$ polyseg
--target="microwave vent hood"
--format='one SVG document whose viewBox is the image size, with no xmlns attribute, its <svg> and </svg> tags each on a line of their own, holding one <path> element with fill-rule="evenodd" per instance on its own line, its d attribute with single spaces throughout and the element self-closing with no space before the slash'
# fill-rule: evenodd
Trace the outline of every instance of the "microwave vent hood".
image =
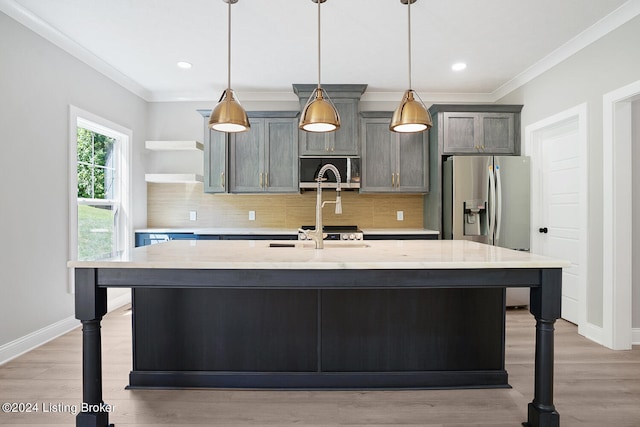
<svg viewBox="0 0 640 427">
<path fill-rule="evenodd" d="M 360 158 L 353 156 L 346 156 L 342 157 L 334 156 L 329 157 L 311 156 L 299 158 L 300 189 L 313 189 L 317 188 L 317 176 L 321 167 L 327 164 L 333 164 L 339 170 L 341 178 L 341 189 L 356 189 L 360 188 Z M 330 172 L 324 174 L 323 180 L 321 188 L 336 188 L 337 184 L 335 176 Z"/>
</svg>

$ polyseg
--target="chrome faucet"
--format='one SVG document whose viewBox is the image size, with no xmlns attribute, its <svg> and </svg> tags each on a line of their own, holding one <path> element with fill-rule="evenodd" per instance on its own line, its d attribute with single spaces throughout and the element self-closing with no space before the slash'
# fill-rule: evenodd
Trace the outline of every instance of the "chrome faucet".
<svg viewBox="0 0 640 427">
<path fill-rule="evenodd" d="M 341 178 L 338 169 L 332 164 L 326 164 L 319 170 L 317 178 L 318 185 L 317 190 L 316 215 L 316 222 L 314 230 L 307 230 L 299 229 L 307 238 L 314 241 L 316 249 L 323 249 L 324 235 L 322 221 L 322 209 L 326 203 L 335 203 L 335 214 L 342 214 L 341 193 Z M 336 178 L 337 183 L 336 194 L 336 200 L 322 202 L 322 189 L 321 185 L 324 174 L 327 170 L 331 170 Z"/>
</svg>

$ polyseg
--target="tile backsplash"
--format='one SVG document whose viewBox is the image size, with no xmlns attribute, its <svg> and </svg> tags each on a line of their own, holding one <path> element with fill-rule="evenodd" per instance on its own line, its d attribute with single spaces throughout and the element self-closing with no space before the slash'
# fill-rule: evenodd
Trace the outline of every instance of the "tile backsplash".
<svg viewBox="0 0 640 427">
<path fill-rule="evenodd" d="M 147 183 L 147 228 L 182 228 L 234 227 L 253 228 L 263 227 L 272 228 L 296 228 L 302 225 L 313 225 L 315 221 L 316 191 L 306 191 L 300 194 L 266 194 L 262 195 L 218 194 L 208 194 L 203 192 L 203 184 L 163 184 Z M 326 205 L 323 211 L 324 225 L 356 225 L 362 228 L 423 228 L 423 195 L 377 195 L 360 194 L 356 191 L 342 191 L 343 215 L 334 215 L 334 205 Z M 326 189 L 323 193 L 323 200 L 335 200 L 335 191 Z M 190 211 L 197 211 L 196 221 L 190 221 Z M 403 211 L 404 221 L 397 221 L 397 211 Z M 255 211 L 255 220 L 249 220 L 249 211 Z"/>
</svg>

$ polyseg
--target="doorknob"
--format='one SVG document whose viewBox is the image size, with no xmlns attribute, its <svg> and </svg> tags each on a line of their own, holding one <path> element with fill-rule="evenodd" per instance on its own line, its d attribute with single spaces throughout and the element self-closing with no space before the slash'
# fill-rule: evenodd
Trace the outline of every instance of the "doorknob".
<svg viewBox="0 0 640 427">
<path fill-rule="evenodd" d="M 539 232 L 542 233 L 546 233 L 544 234 L 548 233 L 548 228 L 546 227 L 542 227 L 544 228 L 539 228 Z"/>
</svg>

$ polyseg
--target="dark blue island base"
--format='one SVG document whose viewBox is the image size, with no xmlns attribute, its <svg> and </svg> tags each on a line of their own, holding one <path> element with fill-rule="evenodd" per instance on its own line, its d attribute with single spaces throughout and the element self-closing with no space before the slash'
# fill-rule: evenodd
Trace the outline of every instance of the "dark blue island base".
<svg viewBox="0 0 640 427">
<path fill-rule="evenodd" d="M 211 270 L 108 267 L 104 268 L 76 268 L 76 317 L 83 322 L 83 403 L 102 404 L 100 321 L 106 310 L 106 287 L 134 288 L 134 364 L 130 379 L 131 387 L 361 388 L 388 388 L 507 387 L 507 375 L 504 369 L 504 287 L 531 287 L 531 311 L 536 319 L 535 389 L 525 425 L 531 427 L 559 427 L 559 416 L 553 404 L 553 324 L 560 315 L 561 268 L 372 270 L 357 269 L 295 270 Z M 78 414 L 76 426 L 108 426 L 108 413 Z"/>
<path fill-rule="evenodd" d="M 130 388 L 191 388 L 195 387 L 246 388 L 438 388 L 508 387 L 504 364 L 504 289 L 455 289 L 155 289 L 135 289 L 133 298 L 134 358 L 130 381 Z"/>
</svg>

